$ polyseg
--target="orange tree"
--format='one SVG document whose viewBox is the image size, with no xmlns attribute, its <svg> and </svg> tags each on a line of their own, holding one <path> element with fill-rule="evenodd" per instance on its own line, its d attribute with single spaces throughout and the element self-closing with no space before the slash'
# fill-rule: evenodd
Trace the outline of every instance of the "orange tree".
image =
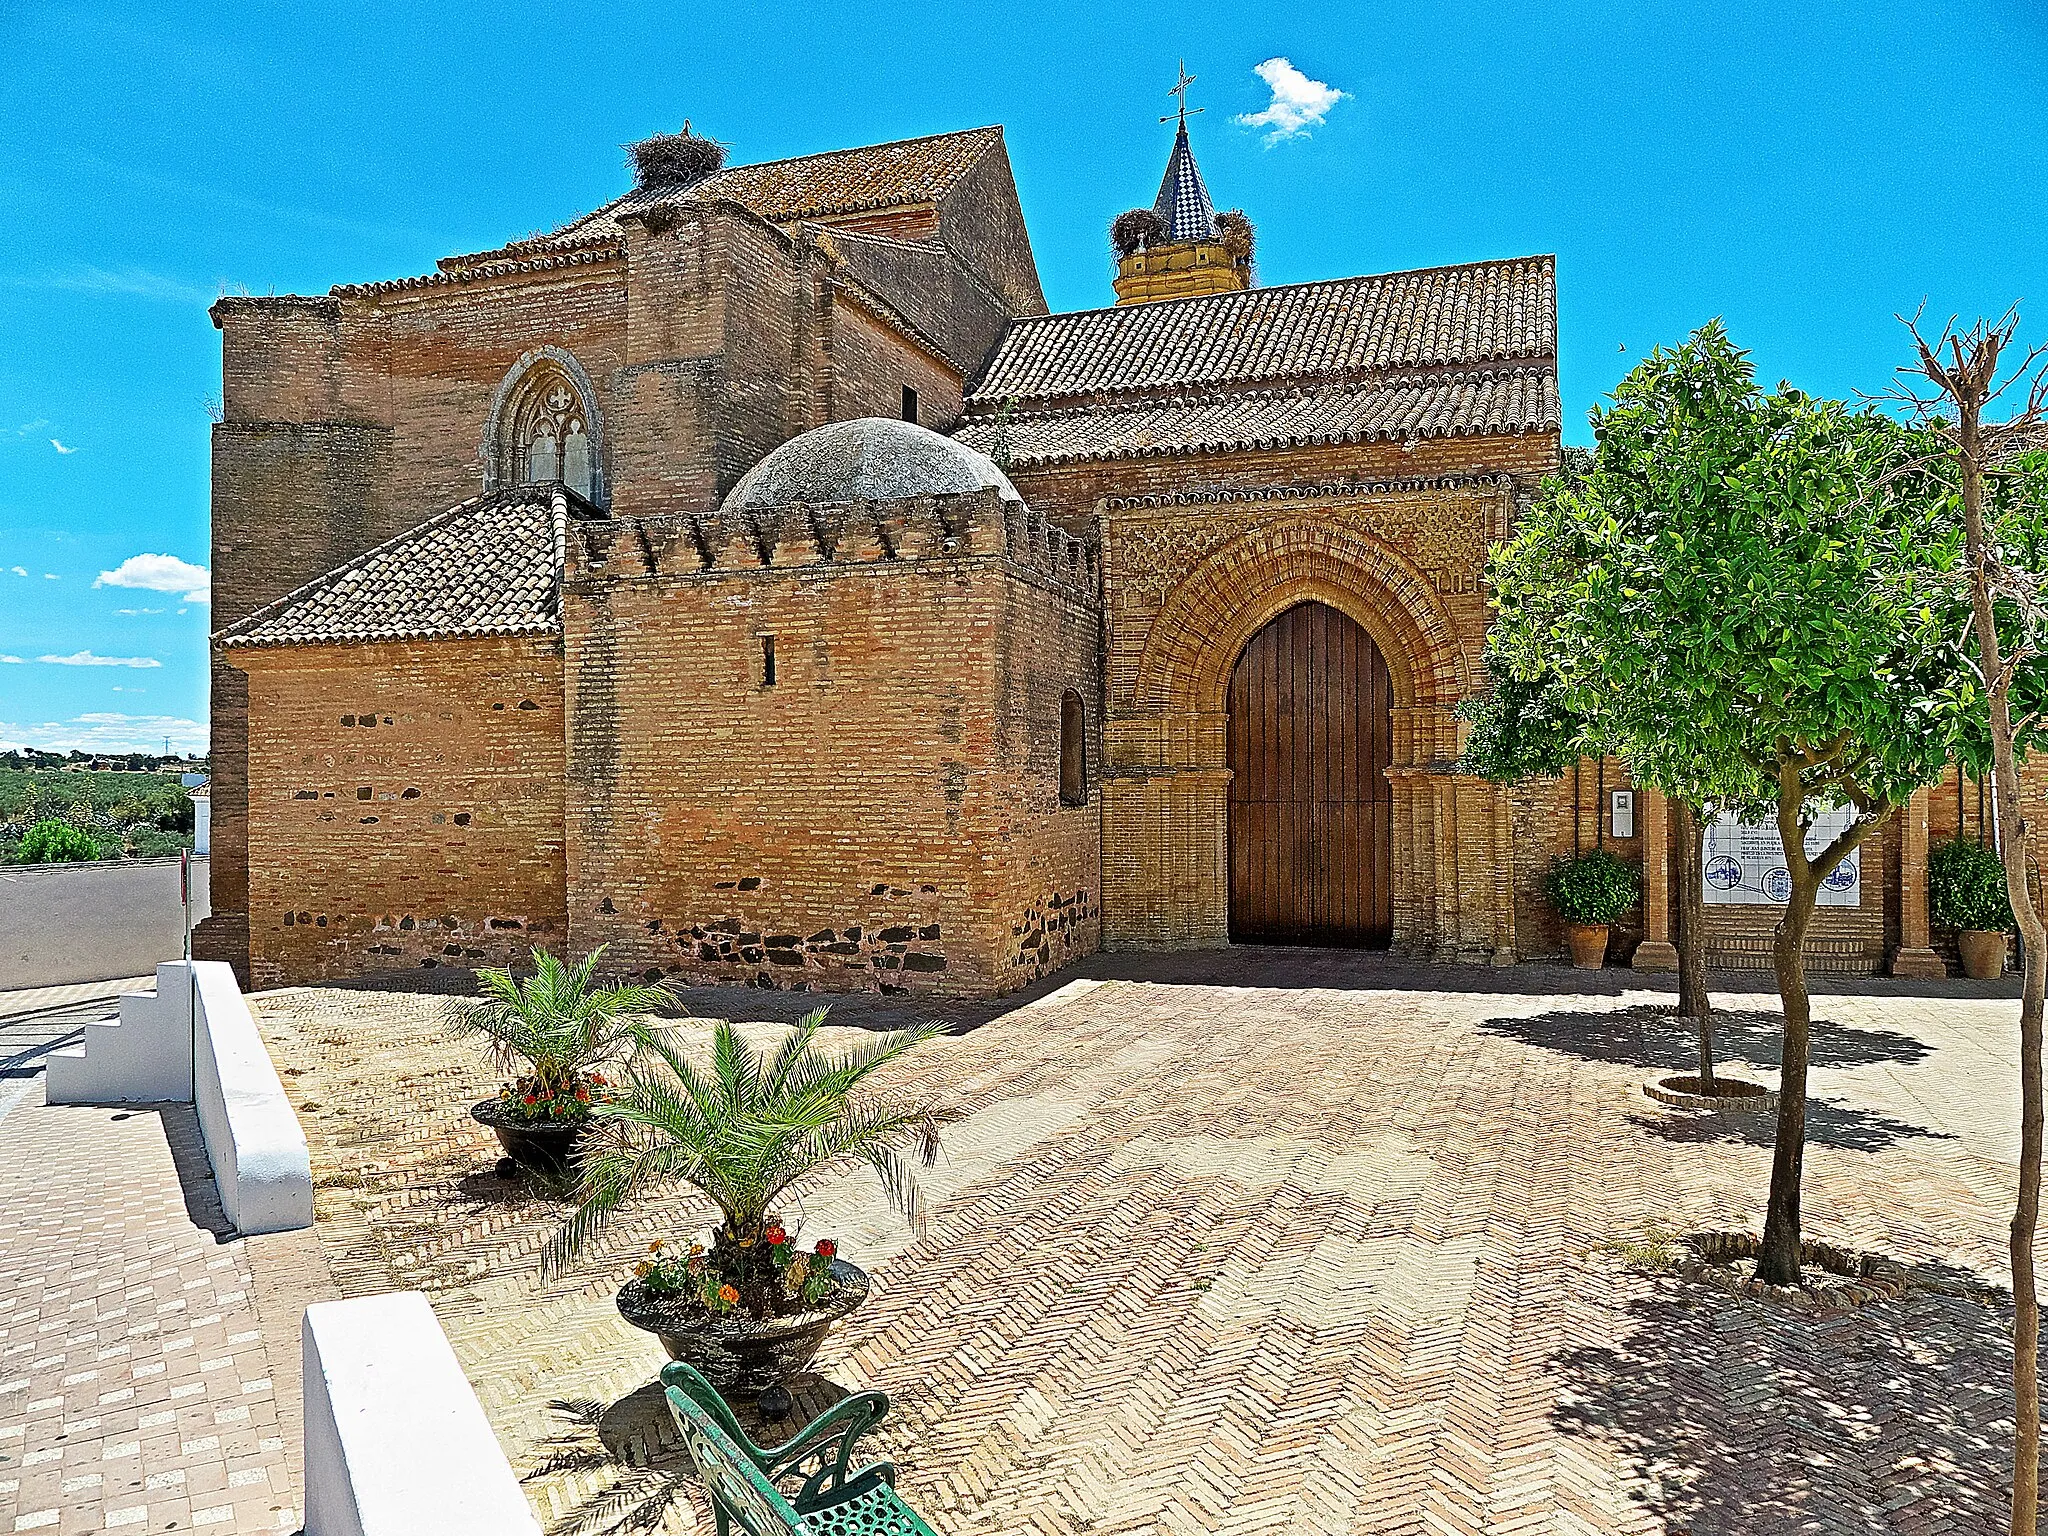
<svg viewBox="0 0 2048 1536">
<path fill-rule="evenodd" d="M 1911 427 L 1789 389 L 1759 390 L 1748 358 L 1712 323 L 1677 348 L 1652 353 L 1594 415 L 1597 443 L 1591 470 L 1577 487 L 1558 483 L 1530 509 L 1490 567 L 1497 617 L 1490 646 L 1511 676 L 1552 679 L 1556 706 L 1588 723 L 1589 738 L 1619 753 L 1639 782 L 1686 803 L 1773 816 L 1790 889 L 1774 941 L 1774 967 L 1784 1015 L 1778 1124 L 1758 1275 L 1770 1283 L 1798 1283 L 1810 1010 L 1802 951 L 1820 887 L 1893 807 L 1942 774 L 1980 691 L 1964 660 L 1956 573 L 1962 544 L 1929 480 L 1923 438 Z M 1820 813 L 1849 807 L 1851 824 L 1824 843 L 1810 832 Z"/>
</svg>

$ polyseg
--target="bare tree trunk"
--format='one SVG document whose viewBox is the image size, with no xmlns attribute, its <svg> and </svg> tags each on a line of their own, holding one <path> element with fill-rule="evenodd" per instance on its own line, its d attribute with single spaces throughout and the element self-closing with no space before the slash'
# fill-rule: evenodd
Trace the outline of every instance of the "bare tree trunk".
<svg viewBox="0 0 2048 1536">
<path fill-rule="evenodd" d="M 1679 848 L 1678 871 L 1679 897 L 1677 905 L 1678 1016 L 1696 1022 L 1699 1040 L 1699 1078 L 1702 1092 L 1714 1093 L 1714 1053 L 1712 1007 L 1706 983 L 1705 962 L 1704 905 L 1701 876 L 1705 821 L 1688 801 L 1675 800 Z"/>
<path fill-rule="evenodd" d="M 1960 408 L 1959 436 L 1966 545 L 1974 623 L 1983 670 L 1990 683 L 1989 705 L 1997 820 L 2010 905 L 2024 948 L 2024 977 L 2020 1020 L 2021 1144 L 2019 1188 L 2008 1241 L 2015 1300 L 2015 1357 L 2016 1443 L 2011 1517 L 2013 1536 L 2032 1536 L 2036 1529 L 2039 1488 L 2040 1422 L 2038 1370 L 2039 1316 L 2033 1244 L 2039 1219 L 2044 1117 L 2042 1074 L 2044 995 L 2048 995 L 2048 951 L 2042 918 L 2034 905 L 2028 879 L 2030 830 L 2023 817 L 2007 676 L 1994 616 L 1982 498 L 1981 394 L 1972 392 L 1966 378 L 1954 393 Z M 1995 347 L 1985 378 L 1995 369 Z"/>
</svg>

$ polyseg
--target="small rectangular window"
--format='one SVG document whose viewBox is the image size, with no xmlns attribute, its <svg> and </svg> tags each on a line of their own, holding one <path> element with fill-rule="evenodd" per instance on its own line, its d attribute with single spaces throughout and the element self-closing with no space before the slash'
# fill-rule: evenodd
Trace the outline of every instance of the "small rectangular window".
<svg viewBox="0 0 2048 1536">
<path fill-rule="evenodd" d="M 902 389 L 902 420 L 913 424 L 918 422 L 918 391 L 906 384 Z"/>
<path fill-rule="evenodd" d="M 775 636 L 765 634 L 761 639 L 761 687 L 774 687 L 776 682 Z"/>
</svg>

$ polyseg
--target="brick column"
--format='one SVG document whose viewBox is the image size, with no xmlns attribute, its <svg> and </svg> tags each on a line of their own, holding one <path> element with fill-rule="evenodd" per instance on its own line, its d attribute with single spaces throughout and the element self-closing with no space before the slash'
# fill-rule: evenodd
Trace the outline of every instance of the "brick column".
<svg viewBox="0 0 2048 1536">
<path fill-rule="evenodd" d="M 1669 859 L 1669 818 L 1667 804 L 1660 793 L 1646 788 L 1638 791 L 1641 842 L 1643 937 L 1633 956 L 1632 969 L 1656 972 L 1676 972 L 1679 957 L 1671 938 Z"/>
<path fill-rule="evenodd" d="M 1940 977 L 1946 975 L 1946 965 L 1930 948 L 1927 894 L 1927 868 L 1929 791 L 1924 788 L 1915 792 L 1900 810 L 1899 889 L 1899 942 L 1888 963 L 1889 974 L 1901 977 Z"/>
</svg>

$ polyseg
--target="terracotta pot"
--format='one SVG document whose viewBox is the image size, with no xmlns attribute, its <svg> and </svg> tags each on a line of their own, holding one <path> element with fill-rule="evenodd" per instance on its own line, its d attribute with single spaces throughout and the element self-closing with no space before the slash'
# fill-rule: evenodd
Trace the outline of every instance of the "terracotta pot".
<svg viewBox="0 0 2048 1536">
<path fill-rule="evenodd" d="M 567 1123 L 529 1122 L 506 1113 L 502 1100 L 490 1099 L 472 1106 L 472 1118 L 492 1129 L 507 1156 L 521 1168 L 556 1190 L 566 1190 L 575 1180 L 573 1157 L 576 1143 L 589 1123 L 588 1119 Z"/>
<path fill-rule="evenodd" d="M 1994 979 L 2002 974 L 2007 956 L 2008 936 L 2001 931 L 1963 930 L 1958 933 L 1958 945 L 1966 975 L 1973 979 Z"/>
<path fill-rule="evenodd" d="M 687 1362 L 725 1395 L 760 1396 L 807 1368 L 832 1325 L 867 1300 L 870 1282 L 864 1271 L 842 1259 L 831 1259 L 831 1275 L 840 1288 L 811 1311 L 761 1319 L 734 1312 L 715 1317 L 680 1297 L 651 1294 L 639 1279 L 628 1281 L 619 1291 L 616 1304 L 621 1315 L 630 1325 L 655 1334 L 671 1359 Z"/>
<path fill-rule="evenodd" d="M 1610 924 L 1567 923 L 1565 927 L 1574 965 L 1582 969 L 1598 969 L 1603 968 L 1610 934 Z"/>
</svg>

